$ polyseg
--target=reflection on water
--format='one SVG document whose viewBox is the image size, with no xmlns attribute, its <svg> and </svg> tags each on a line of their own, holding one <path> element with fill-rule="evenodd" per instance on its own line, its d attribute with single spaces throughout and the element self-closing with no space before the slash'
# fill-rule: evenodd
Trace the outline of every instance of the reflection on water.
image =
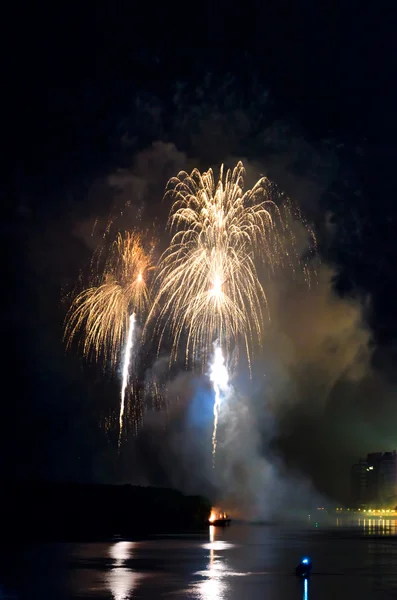
<svg viewBox="0 0 397 600">
<path fill-rule="evenodd" d="M 359 526 L 362 525 L 365 534 L 370 535 L 396 535 L 396 529 L 397 521 L 395 520 L 384 519 L 378 518 L 380 519 L 359 519 Z"/>
<path fill-rule="evenodd" d="M 115 562 L 114 565 L 115 567 L 122 566 L 125 561 L 131 556 L 133 547 L 135 546 L 134 542 L 124 541 L 120 541 L 113 544 L 110 548 L 109 553 L 111 557 Z"/>
<path fill-rule="evenodd" d="M 309 581 L 306 577 L 303 582 L 303 600 L 309 600 L 309 595 L 308 591 L 309 587 Z"/>
<path fill-rule="evenodd" d="M 114 563 L 107 578 L 107 582 L 113 598 L 115 600 L 125 600 L 131 597 L 133 591 L 141 577 L 141 575 L 124 566 L 127 560 L 131 558 L 133 549 L 136 544 L 133 542 L 121 541 L 112 545 L 109 550 L 109 553 L 114 562 Z"/>
<path fill-rule="evenodd" d="M 222 579 L 223 572 L 225 571 L 226 565 L 225 561 L 222 557 L 214 555 L 216 550 L 221 550 L 230 545 L 220 542 L 215 541 L 215 526 L 209 526 L 209 544 L 205 544 L 203 547 L 209 550 L 209 560 L 206 571 L 200 574 L 204 576 L 204 580 L 197 585 L 198 597 L 204 600 L 215 600 L 224 598 L 227 588 L 226 583 Z"/>
<path fill-rule="evenodd" d="M 217 535 L 221 538 L 225 532 L 223 529 L 218 529 L 213 526 L 209 526 L 209 543 L 204 544 L 200 547 L 208 551 L 208 562 L 205 570 L 196 572 L 195 575 L 202 579 L 197 583 L 193 583 L 190 587 L 189 594 L 201 600 L 221 600 L 229 596 L 230 590 L 234 587 L 230 578 L 241 577 L 248 577 L 254 575 L 264 575 L 263 571 L 254 572 L 237 570 L 233 569 L 223 551 L 236 550 L 239 545 L 220 539 L 216 539 Z"/>
<path fill-rule="evenodd" d="M 329 531 L 324 527 L 303 530 L 263 526 L 233 525 L 226 529 L 214 527 L 201 534 L 161 536 L 135 542 L 51 543 L 27 543 L 17 540 L 8 545 L 0 544 L 0 599 L 27 600 L 130 600 L 137 597 L 143 600 L 158 598 L 229 600 L 316 600 L 350 600 L 355 597 L 361 600 L 383 600 L 387 598 L 397 598 L 397 537 L 393 537 L 396 530 L 397 519 L 362 518 L 358 524 L 358 517 Z M 295 566 L 302 556 L 307 554 L 313 558 L 313 572 L 310 580 L 299 580 L 295 575 Z"/>
<path fill-rule="evenodd" d="M 107 579 L 107 582 L 113 598 L 115 600 L 125 600 L 130 597 L 131 597 L 133 590 L 136 585 L 137 581 L 136 577 L 134 573 L 128 569 L 124 568 L 120 568 L 116 570 L 112 569 Z"/>
<path fill-rule="evenodd" d="M 348 521 L 342 518 L 336 518 L 336 526 L 338 527 L 344 528 L 348 525 L 359 528 L 365 535 L 397 536 L 397 519 L 387 519 L 380 517 L 370 517 L 368 518 L 359 518 Z"/>
</svg>

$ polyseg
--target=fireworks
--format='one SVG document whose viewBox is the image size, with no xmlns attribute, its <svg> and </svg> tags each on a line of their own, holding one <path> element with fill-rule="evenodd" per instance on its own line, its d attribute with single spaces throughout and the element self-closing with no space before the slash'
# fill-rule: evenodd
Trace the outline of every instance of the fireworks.
<svg viewBox="0 0 397 600">
<path fill-rule="evenodd" d="M 121 350 L 124 346 L 128 332 L 131 313 L 141 314 L 148 304 L 148 292 L 145 280 L 146 275 L 150 267 L 150 259 L 143 249 L 139 235 L 126 233 L 123 237 L 120 233 L 110 250 L 109 257 L 101 273 L 93 272 L 91 279 L 92 285 L 78 294 L 74 300 L 67 315 L 65 327 L 65 338 L 69 347 L 78 332 L 83 331 L 82 347 L 84 355 L 88 358 L 109 361 L 114 368 L 118 363 Z"/>
<path fill-rule="evenodd" d="M 253 187 L 244 193 L 244 168 L 240 161 L 233 170 L 225 172 L 222 165 L 217 184 L 211 169 L 201 174 L 196 168 L 189 174 L 182 172 L 169 181 L 166 196 L 173 198 L 168 225 L 172 235 L 169 247 L 160 259 L 155 282 L 156 299 L 152 312 L 158 311 L 156 331 L 160 334 L 160 345 L 168 327 L 173 341 L 172 357 L 175 361 L 183 337 L 186 361 L 200 359 L 205 364 L 212 345 L 217 342 L 211 374 L 215 392 L 213 454 L 216 449 L 216 432 L 222 393 L 222 387 L 217 379 L 219 375 L 228 383 L 224 357 L 244 346 L 249 365 L 253 341 L 260 342 L 267 301 L 265 291 L 259 279 L 256 265 L 259 260 L 270 275 L 277 267 L 295 264 L 297 257 L 295 239 L 290 226 L 291 213 L 287 204 L 278 206 L 279 193 L 267 178 L 260 179 Z"/>
<path fill-rule="evenodd" d="M 144 330 L 153 322 L 159 349 L 168 334 L 172 341 L 171 361 L 176 361 L 181 349 L 184 353 L 186 364 L 199 362 L 203 366 L 214 349 L 209 371 L 215 398 L 214 409 L 213 456 L 216 452 L 218 420 L 222 401 L 229 387 L 230 378 L 226 366 L 232 356 L 237 361 L 239 349 L 243 349 L 249 364 L 255 343 L 260 344 L 265 316 L 269 316 L 266 291 L 262 283 L 280 267 L 290 266 L 294 272 L 299 264 L 308 280 L 310 275 L 308 265 L 300 260 L 292 225 L 293 220 L 302 221 L 298 213 L 293 215 L 290 206 L 268 179 L 263 177 L 250 189 L 244 191 L 244 167 L 240 161 L 234 169 L 225 171 L 222 165 L 217 182 L 211 169 L 202 173 L 196 168 L 191 173 L 181 172 L 169 181 L 165 196 L 172 200 L 168 225 L 171 235 L 170 245 L 160 258 L 153 287 L 154 299 Z M 135 233 L 118 234 L 103 267 L 99 268 L 99 262 L 93 264 L 90 286 L 75 297 L 66 319 L 65 335 L 68 347 L 77 334 L 81 334 L 83 355 L 116 367 L 123 360 L 119 424 L 121 436 L 132 352 L 138 322 L 148 307 L 147 273 L 151 268 L 151 254 L 144 251 L 140 236 Z M 161 395 L 155 382 L 150 382 L 156 404 Z M 307 227 L 312 249 L 316 239 Z M 261 278 L 257 272 L 260 264 Z"/>
<path fill-rule="evenodd" d="M 130 317 L 127 338 L 127 342 L 125 350 L 125 354 L 123 364 L 122 384 L 121 395 L 121 399 L 119 419 L 119 426 L 120 436 L 122 432 L 123 421 L 125 402 L 125 394 L 128 382 L 131 356 L 133 344 L 133 338 L 135 326 L 135 312 Z M 119 441 L 120 444 L 120 437 Z"/>
<path fill-rule="evenodd" d="M 219 346 L 215 346 L 214 354 L 212 362 L 210 366 L 210 379 L 213 385 L 215 394 L 214 409 L 214 420 L 212 442 L 212 447 L 213 461 L 214 461 L 216 452 L 217 442 L 217 429 L 221 404 L 221 400 L 225 395 L 228 389 L 229 377 L 222 351 L 222 350 Z"/>
<path fill-rule="evenodd" d="M 145 279 L 150 268 L 150 256 L 144 250 L 140 236 L 136 233 L 126 233 L 118 236 L 110 250 L 109 256 L 102 271 L 98 267 L 91 275 L 91 286 L 78 294 L 74 300 L 67 315 L 65 327 L 65 337 L 69 347 L 78 332 L 82 333 L 82 346 L 84 355 L 98 361 L 102 359 L 114 368 L 118 365 L 122 351 L 125 347 L 120 410 L 120 431 L 121 433 L 126 390 L 130 365 L 135 319 L 144 312 L 148 304 L 148 291 Z"/>
<path fill-rule="evenodd" d="M 276 266 L 290 261 L 289 252 L 285 240 L 287 226 L 280 209 L 275 202 L 276 190 L 266 178 L 261 178 L 251 190 L 243 192 L 244 167 L 240 161 L 233 170 L 227 170 L 225 178 L 222 166 L 217 185 L 211 169 L 202 174 L 195 168 L 189 176 L 185 171 L 169 181 L 166 195 L 171 195 L 173 202 L 169 219 L 169 227 L 173 235 L 168 249 L 161 257 L 155 282 L 157 294 L 155 304 L 159 309 L 157 329 L 160 333 L 160 343 L 165 330 L 169 325 L 174 342 L 173 355 L 175 359 L 182 334 L 186 332 L 186 360 L 191 355 L 194 361 L 200 353 L 205 362 L 213 343 L 217 338 L 221 347 L 228 351 L 243 344 L 249 360 L 253 339 L 260 340 L 264 313 L 267 308 L 266 295 L 257 275 L 256 258 L 261 258 L 269 270 L 273 271 Z"/>
</svg>

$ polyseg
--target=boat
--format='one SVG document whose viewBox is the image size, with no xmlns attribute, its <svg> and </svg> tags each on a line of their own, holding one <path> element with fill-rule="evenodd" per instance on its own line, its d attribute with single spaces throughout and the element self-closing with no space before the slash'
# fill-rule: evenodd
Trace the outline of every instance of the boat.
<svg viewBox="0 0 397 600">
<path fill-rule="evenodd" d="M 226 513 L 215 513 L 215 511 L 212 511 L 210 517 L 208 521 L 209 526 L 222 527 L 230 526 L 231 520 Z"/>
<path fill-rule="evenodd" d="M 209 525 L 211 526 L 220 527 L 225 527 L 230 525 L 231 523 L 231 519 L 229 518 L 219 518 L 221 519 L 216 519 L 212 521 L 209 521 Z"/>
</svg>

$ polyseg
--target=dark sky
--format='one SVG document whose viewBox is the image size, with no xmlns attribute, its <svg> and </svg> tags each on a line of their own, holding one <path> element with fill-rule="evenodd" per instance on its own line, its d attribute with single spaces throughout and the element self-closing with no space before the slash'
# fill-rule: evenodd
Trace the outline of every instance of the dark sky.
<svg viewBox="0 0 397 600">
<path fill-rule="evenodd" d="M 397 152 L 395 8 L 370 4 L 314 1 L 288 4 L 201 4 L 198 12 L 170 17 L 167 6 L 120 10 L 112 4 L 107 9 L 58 4 L 42 15 L 21 3 L 8 22 L 13 40 L 5 54 L 7 84 L 3 92 L 9 102 L 5 118 L 3 149 L 5 160 L 3 237 L 4 241 L 3 267 L 5 306 L 3 313 L 4 364 L 1 425 L 2 469 L 7 476 L 105 480 L 145 474 L 143 453 L 150 455 L 148 471 L 155 472 L 156 451 L 136 449 L 126 460 L 117 459 L 113 443 L 98 426 L 98 412 L 110 403 L 117 386 L 95 368 L 87 369 L 77 353 L 65 355 L 61 337 L 65 307 L 61 302 L 62 289 L 73 282 L 91 254 L 85 240 L 75 232 L 96 215 L 106 220 L 115 201 L 105 182 L 120 168 L 133 168 L 146 183 L 145 218 L 162 217 L 161 190 L 177 164 L 194 159 L 200 167 L 214 166 L 231 157 L 242 157 L 275 178 L 279 185 L 295 196 L 317 228 L 323 263 L 330 266 L 336 295 L 354 301 L 364 319 L 370 353 L 367 372 L 358 380 L 345 382 L 319 410 L 308 412 L 295 404 L 281 412 L 273 445 L 277 455 L 312 479 L 322 492 L 343 497 L 349 465 L 358 453 L 397 446 L 392 424 L 395 417 L 395 372 L 397 329 L 395 267 L 397 260 L 396 158 Z M 153 161 L 146 153 L 153 143 L 162 144 Z M 332 239 L 328 237 L 326 223 L 333 229 Z"/>
</svg>

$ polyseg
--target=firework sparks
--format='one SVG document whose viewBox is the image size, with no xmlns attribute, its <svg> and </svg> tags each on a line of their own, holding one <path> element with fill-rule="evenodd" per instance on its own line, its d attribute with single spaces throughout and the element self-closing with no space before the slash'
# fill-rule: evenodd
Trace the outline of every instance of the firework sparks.
<svg viewBox="0 0 397 600">
<path fill-rule="evenodd" d="M 125 393 L 128 381 L 129 375 L 129 370 L 131 358 L 132 349 L 133 345 L 133 338 L 135 326 L 135 312 L 130 317 L 129 322 L 129 326 L 126 346 L 123 367 L 122 385 L 121 394 L 121 398 L 119 420 L 119 445 L 120 445 L 123 426 L 123 420 L 125 404 Z"/>
<path fill-rule="evenodd" d="M 217 444 L 217 429 L 222 399 L 225 395 L 228 389 L 229 377 L 221 347 L 216 345 L 215 347 L 213 359 L 210 366 L 210 379 L 213 385 L 215 395 L 214 408 L 214 418 L 212 442 L 213 463 L 214 463 Z"/>
<path fill-rule="evenodd" d="M 169 227 L 173 235 L 170 246 L 160 259 L 156 281 L 156 297 L 155 306 L 159 313 L 157 322 L 161 340 L 166 328 L 170 327 L 174 342 L 173 355 L 175 359 L 183 332 L 187 333 L 186 358 L 196 359 L 200 354 L 205 362 L 215 339 L 227 350 L 237 349 L 242 341 L 249 360 L 253 339 L 260 340 L 263 323 L 263 308 L 267 309 L 266 295 L 258 277 L 255 262 L 260 257 L 271 272 L 277 266 L 291 261 L 291 249 L 285 243 L 286 234 L 291 236 L 280 209 L 275 202 L 277 194 L 275 187 L 265 178 L 260 179 L 253 188 L 244 193 L 244 169 L 241 162 L 232 170 L 227 170 L 225 178 L 222 166 L 217 185 L 211 169 L 202 174 L 196 169 L 189 175 L 183 171 L 169 182 L 166 196 L 171 195 L 173 202 L 169 219 Z"/>
<path fill-rule="evenodd" d="M 148 304 L 148 291 L 145 278 L 150 268 L 150 254 L 145 253 L 139 233 L 126 233 L 122 236 L 120 233 L 111 247 L 109 255 L 102 269 L 93 259 L 92 263 L 91 286 L 78 294 L 73 301 L 66 318 L 65 327 L 65 337 L 68 348 L 78 333 L 82 332 L 82 346 L 84 355 L 97 361 L 103 360 L 114 368 L 119 365 L 120 355 L 124 350 L 124 356 L 120 410 L 120 435 L 122 428 L 126 392 L 136 318 L 143 313 Z"/>
<path fill-rule="evenodd" d="M 221 399 L 221 389 L 216 381 L 215 365 L 220 368 L 220 358 L 243 346 L 249 363 L 253 341 L 260 342 L 267 302 L 266 295 L 257 275 L 256 260 L 260 260 L 271 274 L 276 267 L 296 264 L 297 254 L 294 236 L 289 226 L 290 213 L 286 204 L 278 207 L 279 193 L 267 178 L 260 179 L 251 190 L 244 192 L 244 168 L 240 161 L 234 169 L 225 172 L 221 166 L 219 179 L 216 184 L 211 169 L 201 174 L 196 168 L 190 175 L 183 171 L 169 182 L 166 192 L 173 200 L 168 223 L 172 236 L 169 247 L 160 259 L 155 282 L 155 300 L 151 314 L 157 311 L 156 331 L 160 334 L 159 347 L 168 328 L 173 340 L 171 360 L 175 360 L 183 338 L 187 362 L 200 358 L 205 365 L 213 343 L 218 339 L 218 346 L 211 369 L 215 393 L 213 449 L 215 454 L 217 424 Z"/>
</svg>

